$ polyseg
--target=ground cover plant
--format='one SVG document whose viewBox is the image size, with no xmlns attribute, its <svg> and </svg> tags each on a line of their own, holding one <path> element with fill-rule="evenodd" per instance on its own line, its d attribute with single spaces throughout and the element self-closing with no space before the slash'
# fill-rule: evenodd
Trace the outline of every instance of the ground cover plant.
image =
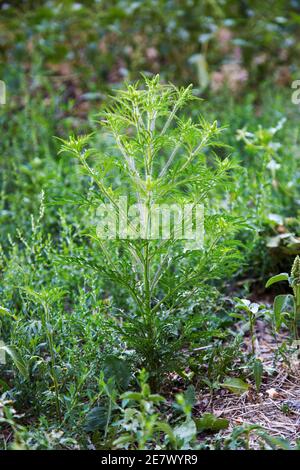
<svg viewBox="0 0 300 470">
<path fill-rule="evenodd" d="M 184 1 L 106 2 L 92 0 L 85 2 L 6 2 L 0 6 L 0 120 L 2 131 L 0 153 L 0 450 L 53 450 L 193 450 L 264 449 L 299 450 L 299 386 L 300 233 L 299 108 L 294 94 L 297 87 L 300 4 L 276 0 L 272 9 L 259 2 Z"/>
</svg>

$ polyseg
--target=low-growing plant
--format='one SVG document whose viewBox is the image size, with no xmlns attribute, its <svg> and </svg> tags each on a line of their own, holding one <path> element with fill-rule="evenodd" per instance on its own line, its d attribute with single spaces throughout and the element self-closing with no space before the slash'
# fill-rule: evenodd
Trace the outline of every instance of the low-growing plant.
<svg viewBox="0 0 300 470">
<path fill-rule="evenodd" d="M 262 450 L 299 450 L 299 440 L 294 444 L 290 443 L 288 440 L 278 436 L 271 436 L 262 426 L 254 424 L 245 424 L 243 425 L 234 427 L 232 431 L 228 437 L 217 439 L 218 443 L 214 448 L 216 449 L 229 450 L 249 450 L 255 448 Z"/>
<path fill-rule="evenodd" d="M 86 228 L 99 245 L 102 253 L 97 263 L 85 257 L 68 257 L 68 261 L 95 269 L 98 273 L 123 287 L 130 297 L 128 308 L 109 320 L 106 324 L 121 336 L 129 348 L 135 350 L 139 363 L 147 368 L 150 374 L 150 383 L 154 388 L 164 372 L 180 367 L 181 362 L 179 352 L 184 344 L 188 344 L 190 332 L 197 328 L 197 317 L 183 312 L 190 299 L 196 299 L 199 294 L 212 279 L 225 278 L 238 267 L 239 259 L 238 248 L 232 236 L 244 223 L 227 213 L 212 213 L 205 207 L 204 227 L 205 231 L 204 244 L 200 246 L 200 233 L 196 234 L 199 244 L 192 247 L 175 235 L 165 239 L 151 239 L 149 214 L 155 205 L 168 204 L 189 205 L 191 213 L 200 204 L 205 205 L 209 194 L 216 188 L 226 190 L 230 183 L 230 175 L 233 165 L 229 158 L 219 159 L 213 150 L 221 146 L 220 137 L 222 129 L 218 127 L 217 122 L 209 123 L 201 116 L 196 123 L 183 115 L 182 108 L 195 98 L 190 87 L 178 89 L 174 86 L 161 84 L 157 76 L 151 79 L 145 78 L 144 85 L 128 85 L 126 90 L 120 90 L 110 106 L 104 110 L 100 123 L 108 132 L 111 144 L 106 154 L 93 147 L 93 136 L 72 137 L 63 143 L 62 150 L 70 153 L 78 159 L 84 171 L 90 178 L 93 185 L 85 202 L 95 218 L 95 211 L 101 203 L 110 204 L 111 209 L 118 211 L 119 196 L 127 196 L 128 206 L 136 205 L 146 208 L 142 225 L 144 230 L 144 236 L 136 236 L 136 228 L 130 220 L 131 237 L 106 238 L 95 229 Z M 119 216 L 127 218 L 126 208 Z"/>
<path fill-rule="evenodd" d="M 166 400 L 160 395 L 151 393 L 150 388 L 147 382 L 148 376 L 146 372 L 142 370 L 139 375 L 140 392 L 128 391 L 121 396 L 124 408 L 122 417 L 115 425 L 121 432 L 118 438 L 114 441 L 113 445 L 117 448 L 138 449 L 146 449 L 158 443 L 160 434 L 167 435 L 171 442 L 175 443 L 176 439 L 171 427 L 164 421 L 160 418 L 157 412 L 157 407 Z"/>
<path fill-rule="evenodd" d="M 243 299 L 235 298 L 236 304 L 235 308 L 238 312 L 231 314 L 232 317 L 242 320 L 246 318 L 238 311 L 242 311 L 246 313 L 249 327 L 249 331 L 251 340 L 251 351 L 254 357 L 255 355 L 255 344 L 256 338 L 255 331 L 256 321 L 263 315 L 265 308 L 264 304 L 259 304 L 255 302 L 252 302 L 247 299 Z"/>
<path fill-rule="evenodd" d="M 44 417 L 40 419 L 37 427 L 27 427 L 22 422 L 23 415 L 20 414 L 15 410 L 13 401 L 5 400 L 0 395 L 0 450 L 45 450 L 78 448 L 77 442 L 69 435 L 62 430 L 51 426 Z"/>
<path fill-rule="evenodd" d="M 194 353 L 189 362 L 189 366 L 191 370 L 196 376 L 200 383 L 209 387 L 211 393 L 220 389 L 223 379 L 234 370 L 240 369 L 241 365 L 241 358 L 240 354 L 242 341 L 242 337 L 238 335 L 234 338 L 228 336 L 225 341 L 215 341 L 208 347 L 200 348 L 200 351 Z"/>
<path fill-rule="evenodd" d="M 162 395 L 152 393 L 148 383 L 149 374 L 143 369 L 138 376 L 139 391 L 128 391 L 121 395 L 120 418 L 112 424 L 116 432 L 117 437 L 113 443 L 114 447 L 118 449 L 172 449 L 179 450 L 200 448 L 200 444 L 197 438 L 201 432 L 216 433 L 228 427 L 228 420 L 217 417 L 210 413 L 204 413 L 200 418 L 193 418 L 192 411 L 196 401 L 194 387 L 189 387 L 185 392 L 176 395 L 176 401 L 172 403 L 172 408 Z"/>
<path fill-rule="evenodd" d="M 64 293 L 61 289 L 50 289 L 37 292 L 27 287 L 23 287 L 22 290 L 30 297 L 40 304 L 42 308 L 41 321 L 43 332 L 46 338 L 48 350 L 50 357 L 50 373 L 54 388 L 55 399 L 56 415 L 58 421 L 61 421 L 62 418 L 60 402 L 59 383 L 56 367 L 56 356 L 53 325 L 51 319 L 51 309 L 54 303 L 62 297 Z"/>
<path fill-rule="evenodd" d="M 293 295 L 291 294 L 279 295 L 275 297 L 273 309 L 274 315 L 274 323 L 275 329 L 277 332 L 283 323 L 291 329 L 294 339 L 298 339 L 300 334 L 300 257 L 297 255 L 293 263 L 290 275 L 287 273 L 281 273 L 270 278 L 266 284 L 267 288 L 278 282 L 284 281 L 288 281 L 289 285 L 293 291 Z"/>
</svg>

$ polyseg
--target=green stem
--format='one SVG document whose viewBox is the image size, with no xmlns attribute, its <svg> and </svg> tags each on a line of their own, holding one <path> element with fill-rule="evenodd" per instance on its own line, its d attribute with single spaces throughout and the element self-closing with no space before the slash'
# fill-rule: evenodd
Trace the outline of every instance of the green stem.
<svg viewBox="0 0 300 470">
<path fill-rule="evenodd" d="M 150 285 L 150 280 L 149 251 L 149 241 L 147 240 L 146 243 L 145 250 L 144 277 L 145 297 L 145 299 L 146 313 L 149 314 L 151 307 Z"/>
<path fill-rule="evenodd" d="M 55 357 L 54 342 L 53 337 L 52 330 L 49 330 L 50 320 L 49 310 L 47 305 L 43 303 L 44 315 L 44 327 L 47 339 L 50 356 L 51 360 L 50 365 L 51 363 L 51 375 L 53 382 L 55 391 L 55 395 L 56 413 L 58 421 L 61 422 L 61 413 L 59 397 L 59 387 L 55 367 Z"/>
<path fill-rule="evenodd" d="M 108 434 L 109 425 L 111 420 L 112 406 L 112 401 L 111 397 L 109 397 L 109 401 L 107 417 L 105 428 L 104 437 L 106 438 Z"/>
<path fill-rule="evenodd" d="M 255 340 L 254 323 L 254 319 L 252 313 L 250 315 L 250 329 L 251 341 L 252 353 L 254 357 L 255 355 Z"/>
</svg>

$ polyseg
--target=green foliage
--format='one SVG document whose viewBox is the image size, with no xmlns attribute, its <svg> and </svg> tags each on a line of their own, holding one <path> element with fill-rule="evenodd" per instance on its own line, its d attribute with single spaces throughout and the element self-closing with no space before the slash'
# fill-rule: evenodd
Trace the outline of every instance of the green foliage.
<svg viewBox="0 0 300 470">
<path fill-rule="evenodd" d="M 227 389 L 233 393 L 240 395 L 248 391 L 249 389 L 249 384 L 247 383 L 243 380 L 239 378 L 234 378 L 228 377 L 221 386 Z"/>
<path fill-rule="evenodd" d="M 26 379 L 28 379 L 29 378 L 28 373 L 28 367 L 26 363 L 22 357 L 17 350 L 17 349 L 11 346 L 7 345 L 2 345 L 4 346 L 0 346 L 0 350 L 4 351 L 4 353 L 8 354 L 11 358 L 22 376 Z"/>
<path fill-rule="evenodd" d="M 265 287 L 267 288 L 271 286 L 272 284 L 283 281 L 288 281 L 289 279 L 289 275 L 286 273 L 282 273 L 271 277 L 267 282 Z"/>
<path fill-rule="evenodd" d="M 209 413 L 204 413 L 201 418 L 195 419 L 192 418 L 192 405 L 189 398 L 190 392 L 188 390 L 183 394 L 176 395 L 176 407 L 180 412 L 180 422 L 173 426 L 165 421 L 159 412 L 159 408 L 165 403 L 165 399 L 161 396 L 156 394 L 152 394 L 147 383 L 148 375 L 143 369 L 139 375 L 139 380 L 140 392 L 127 392 L 121 396 L 122 400 L 122 404 L 121 419 L 115 423 L 117 438 L 113 444 L 116 448 L 127 449 L 151 449 L 155 448 L 180 450 L 181 449 L 195 449 L 199 448 L 199 444 L 197 440 L 197 434 L 205 432 L 210 432 L 214 433 L 228 428 L 228 421 L 225 419 L 220 419 Z M 182 414 L 184 418 L 182 421 Z"/>
<path fill-rule="evenodd" d="M 105 359 L 103 366 L 104 378 L 106 380 L 113 379 L 115 386 L 118 390 L 122 391 L 127 389 L 131 378 L 131 371 L 129 366 L 127 362 L 115 356 L 108 355 Z"/>
<path fill-rule="evenodd" d="M 275 436 L 275 437 L 268 434 L 261 426 L 255 425 L 244 425 L 235 427 L 229 437 L 225 439 L 221 446 L 222 450 L 250 450 L 252 447 L 254 439 L 258 449 L 263 450 L 299 450 L 299 441 L 294 446 L 285 439 Z"/>
<path fill-rule="evenodd" d="M 116 423 L 120 430 L 124 429 L 120 436 L 114 441 L 115 448 L 147 449 L 150 444 L 156 442 L 159 435 L 162 432 L 166 434 L 173 443 L 176 440 L 171 428 L 167 423 L 160 421 L 155 409 L 160 403 L 164 401 L 164 398 L 156 394 L 151 394 L 150 388 L 147 382 L 148 377 L 144 370 L 139 375 L 140 392 L 126 392 L 121 397 L 123 401 L 124 411 L 124 417 Z M 132 402 L 136 402 L 137 407 L 131 407 Z"/>
<path fill-rule="evenodd" d="M 257 359 L 254 361 L 253 368 L 253 372 L 255 381 L 256 391 L 259 392 L 262 383 L 263 369 L 263 365 L 261 361 L 262 360 Z"/>
<path fill-rule="evenodd" d="M 119 195 L 128 196 L 128 205 L 139 203 L 147 208 L 147 215 L 155 204 L 171 204 L 174 200 L 181 205 L 189 203 L 193 209 L 198 204 L 205 204 L 208 193 L 217 187 L 226 187 L 232 165 L 228 157 L 222 160 L 207 151 L 213 146 L 219 145 L 218 138 L 221 131 L 215 122 L 211 125 L 201 117 L 198 124 L 178 114 L 186 103 L 194 99 L 190 87 L 178 89 L 170 85 L 161 85 L 158 76 L 150 80 L 145 79 L 145 88 L 129 85 L 125 91 L 120 91 L 114 100 L 114 104 L 105 111 L 101 122 L 113 137 L 117 150 L 113 148 L 106 154 L 100 153 L 92 145 L 91 137 L 85 136 L 64 141 L 62 149 L 77 157 L 86 173 L 90 176 L 95 185 L 90 206 L 93 210 L 95 199 L 110 203 L 112 208 L 117 208 Z M 164 371 L 173 369 L 180 359 L 178 354 L 184 342 L 188 341 L 189 333 L 197 326 L 194 318 L 180 315 L 186 305 L 201 292 L 208 281 L 227 276 L 235 270 L 239 259 L 238 252 L 233 240 L 233 234 L 243 226 L 243 222 L 224 213 L 212 214 L 205 212 L 205 237 L 204 248 L 186 249 L 183 243 L 175 238 L 163 240 L 152 240 L 150 236 L 150 224 L 147 218 L 145 238 L 105 240 L 95 231 L 92 237 L 99 242 L 104 258 L 97 265 L 84 258 L 69 258 L 69 260 L 92 268 L 125 288 L 133 301 L 131 311 L 122 313 L 122 324 L 111 323 L 111 327 L 120 333 L 130 349 L 134 348 L 155 381 Z M 118 176 L 111 172 L 112 159 L 118 167 Z M 95 162 L 92 168 L 87 160 Z"/>
<path fill-rule="evenodd" d="M 274 312 L 274 321 L 275 329 L 278 330 L 284 322 L 286 324 L 291 328 L 295 339 L 299 339 L 300 321 L 300 279 L 299 275 L 300 271 L 300 259 L 298 255 L 295 259 L 292 267 L 290 276 L 286 273 L 284 273 L 271 277 L 266 284 L 266 288 L 278 282 L 288 281 L 294 295 L 289 294 L 285 295 L 279 295 L 275 297 L 273 310 Z"/>
<path fill-rule="evenodd" d="M 239 311 L 243 311 L 247 313 L 249 324 L 249 328 L 251 340 L 252 352 L 253 356 L 255 356 L 255 330 L 256 320 L 260 318 L 264 314 L 265 306 L 261 304 L 253 303 L 246 299 L 240 299 L 236 298 L 236 309 Z M 243 321 L 243 315 L 236 313 L 230 315 L 235 318 L 242 319 Z"/>
<path fill-rule="evenodd" d="M 51 428 L 51 426 L 45 419 L 40 421 L 37 429 L 29 429 L 21 424 L 22 416 L 18 414 L 12 405 L 12 401 L 0 399 L 0 448 L 6 450 L 50 450 L 54 448 L 65 449 L 69 449 L 77 446 L 77 442 L 70 436 L 65 435 L 63 431 L 55 428 Z M 8 430 L 12 434 L 13 438 L 11 442 L 6 442 L 5 434 Z"/>
<path fill-rule="evenodd" d="M 255 349 L 255 330 L 264 323 L 268 333 L 270 317 L 276 334 L 283 326 L 291 330 L 293 338 L 299 336 L 299 259 L 295 260 L 291 274 L 285 274 L 300 251 L 299 194 L 299 107 L 291 103 L 291 85 L 299 65 L 299 2 L 252 2 L 178 0 L 131 2 L 126 0 L 73 2 L 52 0 L 45 2 L 5 2 L 0 8 L 0 79 L 6 82 L 7 102 L 0 106 L 0 123 L 3 135 L 0 144 L 0 303 L 0 449 L 102 449 L 119 448 L 194 449 L 297 449 L 299 445 L 274 436 L 257 426 L 242 425 L 229 432 L 226 420 L 207 412 L 201 415 L 202 395 L 210 392 L 211 401 L 205 411 L 214 405 L 215 394 L 239 393 L 259 399 L 251 390 L 263 393 L 271 371 Z M 159 203 L 203 203 L 205 207 L 205 237 L 203 250 L 189 250 L 183 241 L 100 240 L 94 227 L 99 205 L 130 193 L 130 205 L 148 198 Z M 277 344 L 272 373 L 276 373 L 277 359 L 290 363 L 291 344 L 275 334 Z M 262 287 L 269 276 L 269 285 L 276 294 L 272 313 L 260 301 L 269 304 Z M 251 333 L 252 355 L 245 353 L 244 337 Z M 62 138 L 75 160 L 65 153 L 57 155 Z M 277 281 L 288 280 L 291 292 L 286 294 Z M 164 400 L 153 393 L 161 380 Z M 139 385 L 136 379 L 140 365 L 150 372 L 141 374 Z M 93 118 L 101 106 L 100 124 Z M 142 70 L 147 78 L 136 84 Z M 159 72 L 161 80 L 149 78 Z M 118 91 L 110 97 L 112 84 Z M 120 398 L 128 390 L 131 398 Z"/>
<path fill-rule="evenodd" d="M 196 418 L 196 423 L 197 429 L 199 432 L 204 431 L 217 432 L 228 428 L 229 422 L 227 419 L 222 418 L 218 418 L 212 414 L 210 413 L 204 413 L 201 418 L 197 419 Z"/>
</svg>

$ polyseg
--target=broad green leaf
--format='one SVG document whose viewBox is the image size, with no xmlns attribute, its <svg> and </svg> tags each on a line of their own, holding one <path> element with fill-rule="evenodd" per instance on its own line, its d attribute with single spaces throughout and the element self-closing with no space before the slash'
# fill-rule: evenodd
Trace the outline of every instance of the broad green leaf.
<svg viewBox="0 0 300 470">
<path fill-rule="evenodd" d="M 168 423 L 164 422 L 157 422 L 156 426 L 156 429 L 168 435 L 170 441 L 172 442 L 176 441 L 176 437 L 171 427 Z"/>
<path fill-rule="evenodd" d="M 233 318 L 239 319 L 240 320 L 244 320 L 245 316 L 244 318 L 244 315 L 236 313 L 230 313 L 229 316 Z"/>
<path fill-rule="evenodd" d="M 138 401 L 142 399 L 142 394 L 138 392 L 125 392 L 125 393 L 121 395 L 121 399 L 125 400 L 129 400 Z"/>
<path fill-rule="evenodd" d="M 279 330 L 281 326 L 284 321 L 283 315 L 289 315 L 293 313 L 294 309 L 294 297 L 290 294 L 286 294 L 288 295 L 279 295 L 275 297 L 274 302 L 273 308 L 274 314 L 275 324 L 276 330 Z"/>
<path fill-rule="evenodd" d="M 149 401 L 153 402 L 154 403 L 160 403 L 165 401 L 165 398 L 158 394 L 151 394 L 149 397 Z"/>
<path fill-rule="evenodd" d="M 239 378 L 233 378 L 227 377 L 229 378 L 226 378 L 223 384 L 221 384 L 222 387 L 227 389 L 233 393 L 241 395 L 242 394 L 248 391 L 250 385 L 246 383 L 246 382 Z"/>
<path fill-rule="evenodd" d="M 97 406 L 92 409 L 87 413 L 84 425 L 84 430 L 87 432 L 93 432 L 97 430 L 104 430 L 106 426 L 108 417 L 108 412 L 107 407 L 103 406 Z"/>
<path fill-rule="evenodd" d="M 114 378 L 113 379 L 117 388 L 121 391 L 126 390 L 129 384 L 131 377 L 131 371 L 129 366 L 126 361 L 116 356 L 111 355 L 106 358 L 104 362 L 104 377 L 107 382 L 110 378 Z"/>
<path fill-rule="evenodd" d="M 119 448 L 124 449 L 124 445 L 125 445 L 131 442 L 134 442 L 134 437 L 132 434 L 128 433 L 124 433 L 121 437 L 117 438 L 113 443 L 113 445 L 117 448 Z"/>
<path fill-rule="evenodd" d="M 234 299 L 237 303 L 238 306 L 250 307 L 251 302 L 247 299 L 241 299 L 237 297 L 234 298 Z"/>
<path fill-rule="evenodd" d="M 265 286 L 267 288 L 271 286 L 272 284 L 283 281 L 288 281 L 289 279 L 289 275 L 286 273 L 282 273 L 277 275 L 276 275 L 270 278 L 267 282 Z"/>
<path fill-rule="evenodd" d="M 17 349 L 12 346 L 7 345 L 4 345 L 0 346 L 0 351 L 2 350 L 6 352 L 11 358 L 19 371 L 24 378 L 27 379 L 29 378 L 28 366 L 24 360 L 21 356 Z"/>
<path fill-rule="evenodd" d="M 195 391 L 195 387 L 192 385 L 190 385 L 184 393 L 184 398 L 187 403 L 192 407 L 193 407 L 196 401 Z"/>
<path fill-rule="evenodd" d="M 196 424 L 198 432 L 206 431 L 217 432 L 228 427 L 229 423 L 230 422 L 226 419 L 217 417 L 211 413 L 205 413 L 198 419 L 196 419 Z"/>
<path fill-rule="evenodd" d="M 187 418 L 187 420 L 182 424 L 175 427 L 173 431 L 175 436 L 182 441 L 184 445 L 189 444 L 193 438 L 197 435 L 197 430 L 195 422 L 191 418 Z"/>
<path fill-rule="evenodd" d="M 259 432 L 259 434 L 272 449 L 275 450 L 281 449 L 282 450 L 292 450 L 291 444 L 287 440 L 280 437 L 275 436 L 271 436 L 268 434 L 264 432 Z"/>
</svg>

